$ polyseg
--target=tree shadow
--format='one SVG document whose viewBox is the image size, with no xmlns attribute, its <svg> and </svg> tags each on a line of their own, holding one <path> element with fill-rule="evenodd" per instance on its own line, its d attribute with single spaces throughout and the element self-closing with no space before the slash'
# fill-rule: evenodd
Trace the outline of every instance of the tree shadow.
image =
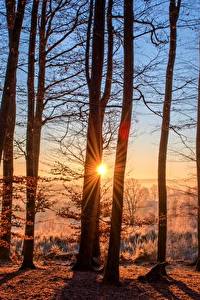
<svg viewBox="0 0 200 300">
<path fill-rule="evenodd" d="M 155 290 L 166 299 L 181 300 L 182 300 L 182 299 L 174 294 L 169 288 L 170 284 L 165 283 L 159 284 L 161 283 L 150 283 L 151 287 Z"/>
<path fill-rule="evenodd" d="M 181 281 L 176 280 L 173 278 L 169 276 L 168 275 L 169 283 L 165 283 L 159 282 L 155 283 L 150 283 L 150 284 L 154 290 L 155 289 L 156 291 L 167 299 L 183 300 L 182 299 L 182 295 L 180 296 L 175 295 L 170 289 L 171 286 L 175 286 L 180 290 L 186 295 L 190 297 L 190 299 L 199 300 L 200 298 L 200 293 L 195 291 L 189 287 L 184 283 Z"/>
<path fill-rule="evenodd" d="M 175 280 L 171 277 L 168 277 L 173 280 L 173 284 L 175 285 L 186 294 L 192 299 L 196 299 L 194 300 L 198 299 L 199 300 L 200 298 L 200 293 L 196 291 L 195 291 L 189 287 L 184 283 L 181 281 Z"/>
<path fill-rule="evenodd" d="M 0 273 L 0 286 L 5 283 L 22 274 L 32 270 L 32 271 L 35 270 L 44 270 L 46 269 L 42 267 L 38 267 L 37 265 L 36 269 L 32 269 L 26 268 L 28 269 L 22 269 L 20 266 L 17 270 L 7 273 Z"/>
<path fill-rule="evenodd" d="M 63 288 L 58 290 L 54 296 L 53 299 L 57 299 L 55 300 L 62 299 L 70 299 L 68 298 L 75 299 L 73 298 L 81 293 L 81 294 L 83 298 L 85 293 L 85 289 L 87 289 L 88 287 L 88 291 L 89 293 L 88 281 L 88 280 L 91 282 L 96 282 L 97 275 L 95 273 L 87 272 L 82 272 L 74 271 L 72 277 L 70 278 L 65 279 L 65 284 Z M 85 285 L 83 285 L 84 277 L 85 279 Z"/>
<path fill-rule="evenodd" d="M 54 300 L 81 299 L 123 299 L 130 300 L 132 299 L 149 300 L 153 298 L 148 295 L 148 291 L 145 287 L 143 288 L 139 282 L 135 279 L 126 278 L 122 281 L 120 286 L 104 285 L 102 282 L 102 276 L 94 272 L 82 272 L 74 271 L 71 278 L 66 279 L 64 287 L 58 290 L 57 291 L 53 298 Z"/>
<path fill-rule="evenodd" d="M 179 290 L 191 299 L 198 300 L 200 299 L 200 293 L 194 290 L 181 281 L 176 280 L 169 276 L 169 283 L 163 282 L 146 283 L 142 283 L 136 279 L 125 278 L 118 287 L 109 285 L 102 285 L 102 275 L 97 274 L 93 272 L 82 272 L 74 271 L 72 277 L 65 279 L 65 285 L 61 288 L 57 290 L 53 298 L 54 300 L 81 299 L 131 299 L 148 300 L 152 299 L 152 295 L 159 295 L 167 299 L 182 300 L 183 294 L 176 295 L 176 291 L 171 290 L 173 287 Z"/>
<path fill-rule="evenodd" d="M 18 268 L 18 270 L 8 273 L 7 272 L 4 276 L 4 274 L 0 274 L 0 276 L 2 276 L 4 277 L 0 279 L 0 286 L 5 283 L 9 281 L 10 280 L 11 280 L 17 276 L 18 276 L 26 272 L 28 270 L 19 270 Z"/>
</svg>

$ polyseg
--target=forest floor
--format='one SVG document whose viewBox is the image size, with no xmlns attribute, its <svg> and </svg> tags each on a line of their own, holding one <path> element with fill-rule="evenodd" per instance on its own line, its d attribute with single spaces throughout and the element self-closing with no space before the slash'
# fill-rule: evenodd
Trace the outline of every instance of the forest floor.
<svg viewBox="0 0 200 300">
<path fill-rule="evenodd" d="M 182 266 L 179 264 L 168 266 L 168 272 L 170 279 L 170 283 L 142 283 L 136 279 L 139 275 L 143 275 L 149 270 L 150 266 L 146 266 L 127 264 L 120 267 L 121 283 L 121 287 L 106 286 L 101 284 L 102 275 L 89 272 L 73 272 L 70 267 L 57 261 L 50 262 L 45 265 L 38 265 L 37 270 L 19 271 L 17 266 L 5 266 L 0 268 L 0 299 L 6 300 L 38 299 L 88 299 L 107 299 L 105 300 L 114 299 L 138 299 L 142 300 L 151 299 L 175 299 L 179 300 L 192 299 L 196 299 L 200 300 L 200 273 L 194 272 L 191 267 Z"/>
</svg>

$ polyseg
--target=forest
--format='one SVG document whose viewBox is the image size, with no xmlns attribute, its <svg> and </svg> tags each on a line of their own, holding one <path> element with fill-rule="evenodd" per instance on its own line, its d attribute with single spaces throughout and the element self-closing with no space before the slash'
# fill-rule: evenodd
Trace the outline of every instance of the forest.
<svg viewBox="0 0 200 300">
<path fill-rule="evenodd" d="M 185 0 L 0 0 L 0 230 L 0 299 L 181 299 L 200 299 L 200 1 Z"/>
</svg>

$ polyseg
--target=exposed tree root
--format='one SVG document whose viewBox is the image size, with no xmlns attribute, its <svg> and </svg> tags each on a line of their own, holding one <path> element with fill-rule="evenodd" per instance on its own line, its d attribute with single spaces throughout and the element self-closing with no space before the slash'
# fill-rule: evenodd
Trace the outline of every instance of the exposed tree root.
<svg viewBox="0 0 200 300">
<path fill-rule="evenodd" d="M 143 282 L 161 282 L 168 283 L 170 282 L 168 278 L 167 272 L 166 271 L 166 267 L 167 263 L 166 262 L 162 262 L 157 264 L 153 267 L 152 268 L 147 274 L 143 276 L 139 276 L 138 279 L 139 280 Z"/>
</svg>

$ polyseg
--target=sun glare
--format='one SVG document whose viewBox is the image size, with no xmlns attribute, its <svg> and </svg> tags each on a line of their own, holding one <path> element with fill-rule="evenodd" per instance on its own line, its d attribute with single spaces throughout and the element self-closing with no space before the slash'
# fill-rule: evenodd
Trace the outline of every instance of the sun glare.
<svg viewBox="0 0 200 300">
<path fill-rule="evenodd" d="M 104 176 L 107 172 L 107 169 L 106 165 L 102 163 L 103 164 L 100 164 L 97 168 L 97 172 L 100 176 Z"/>
</svg>

